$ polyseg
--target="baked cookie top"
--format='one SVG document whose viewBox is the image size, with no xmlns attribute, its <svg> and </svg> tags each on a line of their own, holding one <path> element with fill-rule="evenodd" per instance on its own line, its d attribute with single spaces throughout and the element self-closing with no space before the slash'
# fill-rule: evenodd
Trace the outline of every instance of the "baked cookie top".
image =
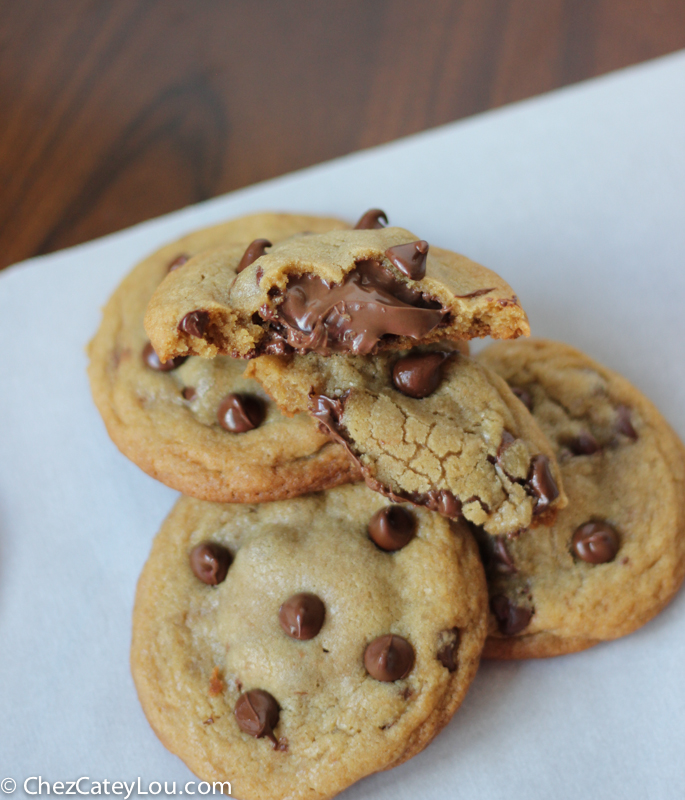
<svg viewBox="0 0 685 800">
<path fill-rule="evenodd" d="M 181 273 L 195 254 L 223 243 L 244 247 L 262 230 L 275 241 L 302 230 L 326 230 L 343 224 L 337 220 L 284 214 L 257 214 L 195 232 L 158 250 L 134 268 L 114 293 L 104 309 L 101 326 L 89 346 L 89 375 L 93 396 L 110 435 L 121 451 L 141 468 L 168 485 L 187 494 L 215 501 L 253 502 L 282 498 L 360 478 L 342 447 L 331 444 L 306 415 L 285 418 L 256 383 L 243 377 L 244 362 L 221 356 L 213 361 L 196 358 L 181 358 L 162 363 L 148 341 L 142 322 L 149 299 L 166 274 Z"/>
<path fill-rule="evenodd" d="M 162 358 L 193 354 L 210 357 L 220 354 L 249 358 L 266 353 L 370 354 L 385 349 L 400 349 L 447 338 L 458 340 L 489 335 L 500 339 L 530 334 L 527 318 L 510 286 L 496 274 L 461 255 L 430 245 L 403 228 L 339 230 L 297 236 L 273 245 L 266 233 L 249 247 L 224 248 L 195 259 L 183 270 L 168 276 L 153 295 L 144 322 L 153 345 Z"/>
<path fill-rule="evenodd" d="M 258 505 L 220 505 L 182 498 L 165 521 L 140 578 L 133 617 L 132 670 L 143 709 L 161 741 L 205 781 L 230 780 L 234 794 L 244 799 L 329 798 L 368 774 L 395 766 L 423 749 L 454 714 L 475 674 L 486 632 L 487 590 L 477 548 L 469 532 L 428 511 L 395 506 L 360 483 L 287 501 Z"/>
<path fill-rule="evenodd" d="M 462 516 L 495 535 L 515 532 L 532 525 L 549 522 L 566 501 L 554 453 L 531 415 L 500 377 L 469 357 L 441 344 L 397 353 L 384 353 L 373 356 L 264 356 L 250 363 L 245 374 L 258 380 L 285 413 L 310 412 L 335 440 L 345 444 L 361 469 L 370 487 L 392 498 L 426 506 L 451 518 Z"/>
<path fill-rule="evenodd" d="M 582 649 L 630 633 L 654 617 L 675 594 L 685 575 L 685 452 L 679 439 L 651 402 L 623 378 L 570 346 L 542 339 L 495 344 L 482 353 L 478 359 L 506 379 L 530 409 L 556 450 L 569 502 L 549 531 L 529 530 L 516 537 L 497 540 L 481 535 L 488 571 L 492 613 L 486 654 L 497 659 L 551 656 Z"/>
</svg>

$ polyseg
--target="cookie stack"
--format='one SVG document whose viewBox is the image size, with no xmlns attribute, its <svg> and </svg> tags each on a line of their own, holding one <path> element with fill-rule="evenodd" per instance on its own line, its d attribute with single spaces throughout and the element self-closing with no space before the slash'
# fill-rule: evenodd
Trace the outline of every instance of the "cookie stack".
<svg viewBox="0 0 685 800">
<path fill-rule="evenodd" d="M 654 616 L 673 597 L 685 574 L 685 448 L 652 404 L 627 381 L 565 344 L 527 339 L 529 324 L 514 292 L 499 276 L 464 257 L 433 246 L 402 228 L 386 227 L 382 210 L 364 213 L 354 230 L 339 220 L 279 214 L 257 214 L 192 234 L 158 251 L 136 267 L 111 297 L 90 350 L 89 374 L 94 398 L 114 443 L 145 471 L 184 494 L 165 522 L 140 579 L 133 620 L 132 668 L 141 703 L 160 740 L 206 782 L 230 781 L 233 792 L 242 798 L 330 798 L 367 774 L 397 765 L 423 749 L 457 711 L 482 657 L 529 658 L 573 652 L 631 632 Z M 502 340 L 474 359 L 468 356 L 468 339 L 487 336 Z"/>
</svg>

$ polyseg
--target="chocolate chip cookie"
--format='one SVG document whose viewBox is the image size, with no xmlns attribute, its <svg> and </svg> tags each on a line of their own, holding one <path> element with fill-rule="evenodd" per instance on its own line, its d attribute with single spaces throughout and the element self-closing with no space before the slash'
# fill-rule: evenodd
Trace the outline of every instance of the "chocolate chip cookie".
<svg viewBox="0 0 685 800">
<path fill-rule="evenodd" d="M 504 540 L 480 535 L 488 572 L 491 613 L 490 633 L 484 653 L 492 658 L 523 658 L 552 656 L 579 650 L 631 633 L 655 616 L 675 594 L 685 575 L 685 452 L 679 439 L 651 402 L 623 378 L 568 345 L 542 340 L 494 344 L 479 356 L 482 363 L 500 374 L 529 409 L 556 450 L 569 502 L 549 531 L 534 529 Z"/>
<path fill-rule="evenodd" d="M 334 440 L 344 444 L 361 469 L 369 486 L 393 499 L 424 505 L 453 519 L 462 516 L 494 535 L 511 534 L 535 524 L 548 523 L 566 502 L 555 454 L 534 420 L 499 376 L 462 353 L 437 345 L 369 356 L 329 355 L 264 356 L 251 362 L 245 374 L 258 380 L 285 413 L 310 412 Z"/>
<path fill-rule="evenodd" d="M 422 750 L 448 721 L 461 702 L 476 671 L 487 628 L 487 590 L 476 544 L 466 529 L 426 510 L 392 504 L 360 483 L 291 500 L 258 505 L 212 504 L 182 497 L 162 527 L 139 582 L 133 620 L 132 671 L 144 711 L 161 741 L 205 781 L 231 781 L 233 794 L 248 799 L 328 799 L 368 774 L 395 766 Z"/>
<path fill-rule="evenodd" d="M 169 275 L 152 296 L 144 324 L 156 351 L 165 359 L 192 354 L 210 357 L 220 354 L 249 358 L 266 353 L 370 354 L 385 349 L 400 349 L 444 339 L 466 339 L 488 335 L 498 338 L 510 338 L 529 333 L 528 320 L 510 286 L 491 271 L 458 254 L 430 245 L 401 227 L 327 231 L 294 237 L 278 244 L 263 236 L 246 247 L 228 248 L 199 259 L 183 271 Z"/>
<path fill-rule="evenodd" d="M 244 363 L 224 356 L 214 360 L 182 357 L 161 362 L 148 340 L 143 327 L 144 311 L 155 289 L 168 273 L 174 275 L 191 266 L 197 254 L 222 244 L 243 247 L 262 232 L 275 241 L 304 230 L 327 230 L 345 225 L 337 220 L 284 214 L 258 214 L 196 232 L 157 251 L 133 269 L 112 296 L 104 310 L 102 324 L 89 346 L 89 375 L 94 399 L 112 439 L 123 453 L 152 476 L 187 494 L 214 501 L 251 502 L 283 498 L 357 479 L 359 475 L 342 447 L 331 443 L 306 415 L 286 419 L 256 383 L 243 377 Z"/>
</svg>

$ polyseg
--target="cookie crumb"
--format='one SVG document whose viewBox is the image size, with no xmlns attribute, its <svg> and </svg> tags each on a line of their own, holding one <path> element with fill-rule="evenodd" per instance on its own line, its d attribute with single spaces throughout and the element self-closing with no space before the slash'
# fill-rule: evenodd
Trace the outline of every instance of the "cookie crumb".
<svg viewBox="0 0 685 800">
<path fill-rule="evenodd" d="M 216 696 L 222 693 L 225 689 L 225 685 L 218 667 L 214 667 L 209 684 L 209 692 L 210 696 Z"/>
</svg>

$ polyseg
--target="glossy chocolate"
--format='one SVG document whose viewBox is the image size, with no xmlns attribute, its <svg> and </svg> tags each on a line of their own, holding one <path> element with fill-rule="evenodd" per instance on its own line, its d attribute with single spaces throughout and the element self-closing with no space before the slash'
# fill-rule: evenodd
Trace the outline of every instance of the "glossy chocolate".
<svg viewBox="0 0 685 800">
<path fill-rule="evenodd" d="M 568 442 L 568 446 L 572 453 L 577 456 L 584 455 L 591 455 L 599 451 L 601 447 L 595 437 L 587 431 L 581 431 L 578 436 Z"/>
<path fill-rule="evenodd" d="M 208 585 L 216 585 L 224 581 L 232 560 L 231 555 L 227 548 L 217 543 L 211 542 L 205 542 L 194 547 L 189 554 L 190 566 L 194 574 L 199 580 Z"/>
<path fill-rule="evenodd" d="M 364 213 L 355 226 L 354 230 L 363 230 L 380 229 L 389 223 L 387 216 L 383 210 L 375 208 L 373 208 Z"/>
<path fill-rule="evenodd" d="M 288 636 L 298 640 L 309 640 L 317 636 L 323 625 L 325 617 L 325 605 L 317 595 L 310 593 L 299 593 L 292 596 L 281 605 L 278 616 L 281 627 Z"/>
<path fill-rule="evenodd" d="M 144 364 L 149 368 L 155 371 L 164 372 L 168 372 L 176 369 L 187 360 L 187 356 L 179 356 L 168 360 L 164 362 L 160 360 L 151 343 L 148 342 L 145 346 L 142 355 Z"/>
<path fill-rule="evenodd" d="M 210 317 L 208 312 L 204 310 L 195 310 L 185 315 L 178 325 L 179 330 L 195 337 L 202 338 L 208 328 Z"/>
<path fill-rule="evenodd" d="M 537 455 L 532 459 L 527 481 L 531 491 L 536 498 L 536 502 L 534 508 L 534 514 L 539 514 L 545 511 L 559 495 L 559 491 L 551 471 L 549 460 L 547 456 L 543 455 Z"/>
<path fill-rule="evenodd" d="M 416 518 L 412 512 L 400 505 L 391 505 L 383 508 L 374 514 L 369 523 L 368 528 L 369 537 L 379 548 L 390 552 L 399 550 L 406 546 L 414 537 L 416 532 Z"/>
<path fill-rule="evenodd" d="M 577 528 L 572 537 L 571 548 L 573 554 L 578 558 L 590 564 L 600 564 L 613 561 L 620 547 L 619 537 L 615 529 L 607 523 L 602 521 L 591 521 Z"/>
<path fill-rule="evenodd" d="M 339 429 L 344 410 L 344 402 L 345 398 L 330 398 L 324 395 L 314 395 L 310 395 L 310 413 L 319 423 L 320 427 L 336 441 L 340 442 L 344 441 Z"/>
<path fill-rule="evenodd" d="M 517 606 L 504 595 L 494 595 L 490 601 L 490 607 L 496 619 L 499 632 L 506 636 L 512 636 L 524 630 L 528 625 L 533 614 L 533 609 L 522 606 Z"/>
<path fill-rule="evenodd" d="M 406 677 L 410 672 L 414 664 L 414 651 L 410 643 L 402 637 L 392 634 L 386 634 L 375 639 L 366 647 L 364 655 L 364 662 L 367 672 L 375 679 L 384 682 L 392 682 Z"/>
<path fill-rule="evenodd" d="M 393 384 L 397 390 L 406 395 L 417 399 L 424 398 L 432 394 L 440 385 L 442 378 L 442 369 L 444 361 L 453 354 L 442 352 L 426 352 L 428 353 L 410 354 L 397 360 L 393 368 L 392 376 Z"/>
<path fill-rule="evenodd" d="M 442 636 L 444 642 L 438 651 L 437 657 L 441 664 L 451 672 L 455 672 L 458 667 L 457 653 L 460 639 L 458 628 L 454 628 L 444 632 Z"/>
<path fill-rule="evenodd" d="M 291 277 L 284 298 L 274 313 L 260 308 L 261 315 L 281 328 L 275 332 L 298 352 L 317 352 L 324 355 L 334 352 L 369 354 L 384 336 L 391 335 L 420 339 L 426 336 L 440 324 L 447 312 L 435 301 L 426 300 L 422 293 L 403 283 L 377 260 L 360 261 L 354 270 L 348 274 L 342 284 L 329 284 L 317 276 L 309 274 Z"/>
<path fill-rule="evenodd" d="M 235 707 L 235 715 L 239 728 L 244 732 L 256 738 L 268 737 L 276 747 L 278 743 L 274 733 L 274 729 L 278 723 L 280 714 L 280 708 L 274 697 L 264 690 L 256 689 L 244 693 L 239 697 Z"/>
<path fill-rule="evenodd" d="M 462 505 L 461 501 L 451 492 L 447 490 L 431 490 L 425 494 L 416 496 L 415 502 L 425 506 L 432 510 L 436 511 L 443 516 L 450 518 L 456 518 L 461 515 Z"/>
<path fill-rule="evenodd" d="M 495 571 L 504 574 L 512 574 L 518 572 L 513 559 L 507 548 L 506 543 L 502 536 L 493 537 L 491 559 L 491 568 Z"/>
<path fill-rule="evenodd" d="M 247 267 L 263 255 L 267 247 L 271 247 L 272 243 L 268 240 L 263 238 L 259 238 L 252 241 L 245 251 L 236 269 L 236 274 L 240 273 Z"/>
<path fill-rule="evenodd" d="M 263 422 L 266 414 L 266 409 L 261 399 L 253 395 L 232 393 L 225 397 L 219 407 L 217 415 L 218 421 L 225 430 L 234 433 L 243 433 L 256 428 Z"/>
<path fill-rule="evenodd" d="M 429 248 L 428 244 L 424 239 L 413 242 L 392 247 L 385 251 L 385 255 L 392 264 L 401 272 L 412 280 L 422 280 L 425 276 L 427 256 Z"/>
</svg>

